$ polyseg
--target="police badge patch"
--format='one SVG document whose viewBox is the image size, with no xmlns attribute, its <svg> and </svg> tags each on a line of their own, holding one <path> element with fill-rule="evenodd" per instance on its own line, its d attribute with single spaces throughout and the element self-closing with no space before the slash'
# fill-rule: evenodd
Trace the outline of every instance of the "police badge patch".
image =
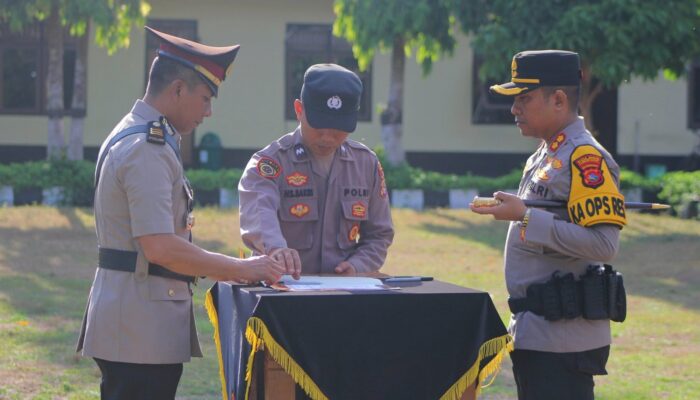
<svg viewBox="0 0 700 400">
<path fill-rule="evenodd" d="M 366 216 L 367 209 L 363 202 L 359 201 L 353 204 L 352 205 L 352 216 L 359 218 L 365 218 Z"/>
<path fill-rule="evenodd" d="M 305 185 L 308 181 L 308 176 L 300 173 L 301 172 L 296 171 L 292 174 L 287 176 L 286 179 L 287 183 L 292 186 L 299 187 Z"/>
<path fill-rule="evenodd" d="M 360 234 L 360 228 L 359 224 L 353 224 L 351 228 L 348 233 L 348 240 L 351 242 L 355 242 L 355 243 L 359 242 Z"/>
<path fill-rule="evenodd" d="M 298 203 L 293 205 L 292 205 L 289 210 L 291 214 L 298 218 L 300 218 L 304 216 L 309 213 L 310 209 L 308 205 L 303 203 Z"/>
<path fill-rule="evenodd" d="M 603 159 L 601 155 L 591 154 L 585 154 L 572 161 L 572 162 L 579 171 L 579 173 L 582 178 L 584 187 L 596 188 L 602 185 L 604 182 L 602 167 L 602 163 Z"/>
<path fill-rule="evenodd" d="M 282 167 L 274 160 L 270 158 L 266 157 L 262 157 L 257 164 L 257 169 L 260 175 L 266 178 L 271 179 L 278 178 L 282 171 Z"/>
<path fill-rule="evenodd" d="M 380 162 L 378 160 L 377 165 L 378 173 L 380 180 L 380 195 L 382 198 L 386 198 L 387 194 L 387 188 L 385 178 L 384 171 Z"/>
</svg>

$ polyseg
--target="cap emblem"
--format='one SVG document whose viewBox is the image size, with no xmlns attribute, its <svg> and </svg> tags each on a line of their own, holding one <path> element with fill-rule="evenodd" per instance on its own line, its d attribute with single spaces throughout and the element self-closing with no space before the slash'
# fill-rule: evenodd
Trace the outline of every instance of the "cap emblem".
<svg viewBox="0 0 700 400">
<path fill-rule="evenodd" d="M 327 100 L 327 106 L 332 109 L 340 109 L 342 106 L 342 101 L 340 97 L 336 95 L 334 95 Z"/>
<path fill-rule="evenodd" d="M 518 76 L 517 67 L 517 63 L 515 58 L 512 59 L 511 70 L 512 78 L 516 78 Z"/>
</svg>

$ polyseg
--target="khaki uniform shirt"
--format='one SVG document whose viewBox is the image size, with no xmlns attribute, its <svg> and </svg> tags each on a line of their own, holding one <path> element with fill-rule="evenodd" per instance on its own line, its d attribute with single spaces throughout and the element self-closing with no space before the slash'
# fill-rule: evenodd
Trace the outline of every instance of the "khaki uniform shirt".
<svg viewBox="0 0 700 400">
<path fill-rule="evenodd" d="M 608 224 L 601 224 L 585 227 L 572 223 L 566 208 L 558 209 L 532 209 L 529 222 L 521 239 L 521 222 L 511 222 L 508 233 L 505 250 L 505 272 L 507 288 L 510 296 L 514 298 L 525 298 L 528 285 L 547 282 L 556 270 L 564 273 L 573 272 L 576 278 L 585 273 L 588 265 L 599 265 L 612 259 L 617 252 L 620 227 Z M 572 171 L 570 158 L 577 147 L 589 145 L 595 147 L 603 156 L 615 183 L 619 185 L 619 168 L 611 156 L 591 135 L 585 128 L 583 119 L 579 118 L 548 143 L 543 142 L 539 149 L 529 158 L 517 194 L 524 199 L 568 200 L 572 179 L 583 179 L 576 168 Z M 511 318 L 509 329 L 515 340 L 515 348 L 553 352 L 576 352 L 590 350 L 611 344 L 610 325 L 609 320 L 588 320 L 580 318 L 550 322 L 532 312 L 521 312 Z"/>
<path fill-rule="evenodd" d="M 346 140 L 336 152 L 327 178 L 302 143 L 300 127 L 294 132 L 286 135 L 255 154 L 248 164 L 239 184 L 240 204 L 240 225 L 242 237 L 246 245 L 257 253 L 268 253 L 273 248 L 289 247 L 299 251 L 303 274 L 334 273 L 334 269 L 341 261 L 349 261 L 359 273 L 378 270 L 383 264 L 394 234 L 383 171 L 375 154 L 365 146 L 352 140 Z"/>
<path fill-rule="evenodd" d="M 108 248 L 138 252 L 136 273 L 97 268 L 91 290 L 78 345 L 83 355 L 112 361 L 151 364 L 188 362 L 191 356 L 201 357 L 193 313 L 192 293 L 187 282 L 148 275 L 148 263 L 136 238 L 141 236 L 155 234 L 174 234 L 187 239 L 190 233 L 186 228 L 187 200 L 182 166 L 171 146 L 148 143 L 145 133 L 125 137 L 113 146 L 105 158 L 95 196 L 95 215 L 98 246 Z M 111 137 L 128 127 L 159 120 L 161 113 L 139 99 L 131 110 L 114 129 L 104 143 L 101 154 Z M 179 143 L 179 134 L 173 130 L 167 134 L 176 134 Z"/>
</svg>

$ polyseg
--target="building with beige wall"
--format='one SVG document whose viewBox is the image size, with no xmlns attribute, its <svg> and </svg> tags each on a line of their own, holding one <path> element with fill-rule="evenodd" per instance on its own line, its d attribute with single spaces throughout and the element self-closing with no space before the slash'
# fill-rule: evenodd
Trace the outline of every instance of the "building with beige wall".
<svg viewBox="0 0 700 400">
<path fill-rule="evenodd" d="M 347 60 L 349 50 L 342 40 L 329 35 L 334 17 L 331 0 L 301 0 L 290 2 L 267 0 L 205 0 L 196 2 L 180 0 L 150 0 L 152 7 L 148 23 L 166 30 L 177 27 L 194 32 L 196 40 L 213 45 L 242 44 L 231 74 L 214 103 L 213 116 L 205 121 L 195 133 L 188 161 L 193 166 L 198 165 L 196 147 L 204 133 L 213 132 L 220 137 L 224 150 L 223 165 L 242 167 L 252 152 L 296 127 L 289 108 L 290 88 L 299 86 L 303 61 L 320 57 L 327 61 Z M 537 144 L 521 137 L 503 105 L 492 106 L 497 123 L 476 123 L 475 108 L 491 107 L 483 98 L 477 107 L 475 92 L 480 85 L 474 83 L 474 57 L 467 37 L 461 36 L 453 56 L 436 62 L 429 77 L 423 77 L 419 66 L 412 61 L 406 63 L 404 102 L 404 145 L 412 164 L 438 170 L 497 175 L 519 167 Z M 602 106 L 612 117 L 608 122 L 613 152 L 630 168 L 636 155 L 640 170 L 647 163 L 661 163 L 676 170 L 698 140 L 687 127 L 689 84 L 683 79 L 672 82 L 660 79 L 652 83 L 634 81 L 624 85 Z M 133 29 L 130 46 L 110 56 L 90 40 L 88 63 L 87 104 L 84 139 L 86 159 L 94 159 L 99 145 L 112 128 L 144 92 L 148 60 L 146 32 L 141 29 Z M 47 137 L 47 117 L 41 111 L 17 113 L 6 107 L 0 107 L 0 162 L 44 157 Z M 377 55 L 365 79 L 369 93 L 364 105 L 368 112 L 351 137 L 373 147 L 380 144 L 379 108 L 387 99 L 389 78 L 389 55 Z M 15 42 L 0 37 L 0 50 L 11 48 Z"/>
</svg>

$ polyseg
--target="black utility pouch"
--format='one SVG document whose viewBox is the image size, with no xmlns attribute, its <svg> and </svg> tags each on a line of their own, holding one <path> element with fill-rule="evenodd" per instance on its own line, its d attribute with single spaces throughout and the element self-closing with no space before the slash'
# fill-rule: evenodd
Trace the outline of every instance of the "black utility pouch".
<svg viewBox="0 0 700 400">
<path fill-rule="evenodd" d="M 580 296 L 578 290 L 578 286 L 573 273 L 568 273 L 558 278 L 558 283 L 561 303 L 562 317 L 566 319 L 572 319 L 581 316 L 581 307 Z"/>
<path fill-rule="evenodd" d="M 541 298 L 543 310 L 542 316 L 549 321 L 556 321 L 562 319 L 563 315 L 561 304 L 561 300 L 559 286 L 559 272 L 557 271 L 552 274 L 552 278 L 541 287 Z"/>
<path fill-rule="evenodd" d="M 609 318 L 615 322 L 623 322 L 626 317 L 626 294 L 623 282 L 623 278 L 621 274 L 613 269 L 611 265 L 605 264 L 605 276 L 606 280 Z"/>
<path fill-rule="evenodd" d="M 585 319 L 596 320 L 608 319 L 608 304 L 609 294 L 607 290 L 607 276 L 602 268 L 598 266 L 589 266 L 586 274 L 581 277 L 581 282 L 583 302 L 582 312 Z"/>
</svg>

